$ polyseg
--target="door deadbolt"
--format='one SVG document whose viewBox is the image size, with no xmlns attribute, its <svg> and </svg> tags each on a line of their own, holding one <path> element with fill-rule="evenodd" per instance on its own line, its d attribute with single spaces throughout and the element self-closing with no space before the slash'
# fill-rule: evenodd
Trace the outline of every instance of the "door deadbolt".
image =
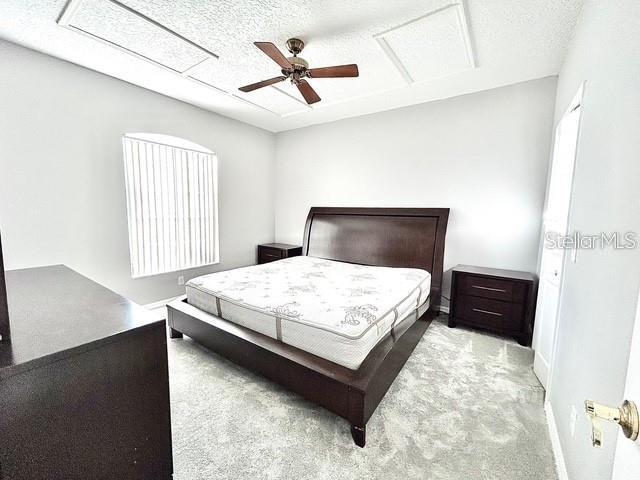
<svg viewBox="0 0 640 480">
<path fill-rule="evenodd" d="M 622 429 L 625 436 L 633 441 L 638 439 L 640 428 L 640 420 L 638 410 L 634 402 L 625 400 L 620 408 L 614 408 L 599 404 L 591 400 L 585 401 L 585 409 L 591 420 L 592 424 L 592 442 L 593 446 L 602 447 L 602 431 L 600 427 L 600 420 L 611 421 L 619 424 Z"/>
</svg>

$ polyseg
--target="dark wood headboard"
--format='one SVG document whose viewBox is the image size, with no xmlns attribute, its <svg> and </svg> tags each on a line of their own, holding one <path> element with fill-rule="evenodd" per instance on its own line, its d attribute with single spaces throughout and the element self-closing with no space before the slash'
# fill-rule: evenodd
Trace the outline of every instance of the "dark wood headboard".
<svg viewBox="0 0 640 480">
<path fill-rule="evenodd" d="M 0 241 L 0 337 L 0 341 L 9 341 L 10 337 L 10 331 L 8 311 L 5 279 L 1 238 Z"/>
<path fill-rule="evenodd" d="M 440 306 L 445 238 L 449 212 L 449 208 L 355 208 L 333 207 L 312 207 L 306 221 L 303 243 L 303 255 L 366 265 L 420 268 L 431 272 L 431 305 L 435 307 Z"/>
</svg>

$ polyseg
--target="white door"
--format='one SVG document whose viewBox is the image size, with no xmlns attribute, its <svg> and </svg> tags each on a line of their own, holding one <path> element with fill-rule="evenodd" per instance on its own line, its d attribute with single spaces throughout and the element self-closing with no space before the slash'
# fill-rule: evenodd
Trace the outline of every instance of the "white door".
<svg viewBox="0 0 640 480">
<path fill-rule="evenodd" d="M 567 111 L 560 121 L 556 129 L 555 140 L 548 194 L 543 226 L 544 242 L 540 271 L 540 279 L 534 331 L 534 371 L 545 388 L 547 388 L 553 360 L 556 326 L 562 281 L 563 266 L 565 258 L 565 249 L 553 244 L 553 240 L 558 241 L 567 234 L 572 187 L 581 112 L 582 87 Z"/>
<path fill-rule="evenodd" d="M 640 480 L 640 441 L 633 442 L 628 439 L 620 432 L 618 436 L 614 464 L 612 480 Z M 640 296 L 638 300 L 634 331 L 632 339 L 630 356 L 628 364 L 625 394 L 625 399 L 635 402 L 636 405 L 640 406 Z"/>
</svg>

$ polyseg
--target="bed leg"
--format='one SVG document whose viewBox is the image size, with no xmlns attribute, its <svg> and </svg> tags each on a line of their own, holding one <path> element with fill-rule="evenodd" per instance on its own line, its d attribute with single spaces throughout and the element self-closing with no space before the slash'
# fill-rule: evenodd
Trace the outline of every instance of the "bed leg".
<svg viewBox="0 0 640 480">
<path fill-rule="evenodd" d="M 356 445 L 362 448 L 365 446 L 366 440 L 366 426 L 358 426 L 351 424 L 351 434 L 354 441 Z"/>
<path fill-rule="evenodd" d="M 171 327 L 169 327 L 169 336 L 171 339 L 182 338 L 183 338 L 183 334 L 180 332 L 176 330 Z"/>
</svg>

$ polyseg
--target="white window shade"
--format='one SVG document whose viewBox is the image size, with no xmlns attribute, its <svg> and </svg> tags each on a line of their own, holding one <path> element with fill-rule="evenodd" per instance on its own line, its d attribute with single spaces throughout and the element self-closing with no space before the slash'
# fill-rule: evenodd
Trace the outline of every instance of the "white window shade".
<svg viewBox="0 0 640 480">
<path fill-rule="evenodd" d="M 217 263 L 219 259 L 218 250 L 217 156 L 208 151 L 172 145 L 169 141 L 163 142 L 141 138 L 127 135 L 123 137 L 123 141 L 131 265 L 131 273 L 134 278 L 181 270 Z"/>
</svg>

